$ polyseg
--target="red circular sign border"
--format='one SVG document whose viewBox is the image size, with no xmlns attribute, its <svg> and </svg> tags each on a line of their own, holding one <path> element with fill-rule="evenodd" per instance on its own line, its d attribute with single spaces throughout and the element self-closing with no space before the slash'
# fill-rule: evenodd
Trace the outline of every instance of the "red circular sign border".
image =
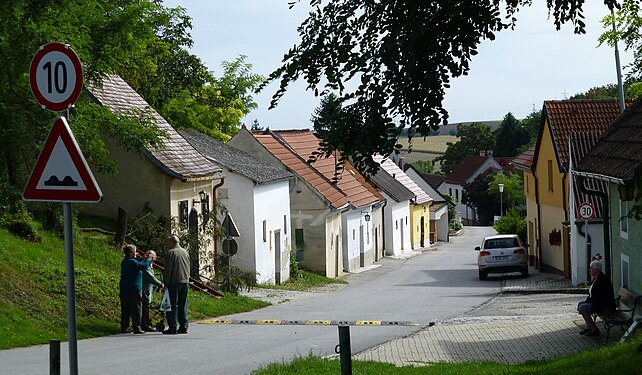
<svg viewBox="0 0 642 375">
<path fill-rule="evenodd" d="M 586 202 L 581 204 L 580 204 L 578 208 L 578 217 L 582 220 L 589 220 L 594 218 L 595 216 L 595 208 L 592 203 L 588 202 Z M 580 216 L 580 211 L 583 206 L 587 206 L 591 207 L 592 211 L 592 214 L 587 218 L 583 218 L 581 214 Z"/>
<path fill-rule="evenodd" d="M 31 61 L 30 70 L 30 75 L 29 79 L 32 93 L 37 102 L 45 109 L 55 112 L 60 112 L 66 110 L 76 102 L 82 91 L 83 80 L 81 63 L 79 58 L 70 46 L 66 44 L 58 42 L 54 42 L 41 46 Z M 61 52 L 70 58 L 76 74 L 76 83 L 71 93 L 67 99 L 58 103 L 51 102 L 44 98 L 38 89 L 36 78 L 36 71 L 39 63 L 46 54 L 55 51 Z"/>
</svg>

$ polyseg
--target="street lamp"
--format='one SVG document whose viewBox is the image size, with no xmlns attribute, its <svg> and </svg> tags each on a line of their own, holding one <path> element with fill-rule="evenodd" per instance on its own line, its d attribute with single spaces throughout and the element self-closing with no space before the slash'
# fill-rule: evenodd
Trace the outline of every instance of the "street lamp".
<svg viewBox="0 0 642 375">
<path fill-rule="evenodd" d="M 500 195 L 500 217 L 503 217 L 503 198 L 504 184 L 500 183 L 501 184 L 498 184 Z"/>
</svg>

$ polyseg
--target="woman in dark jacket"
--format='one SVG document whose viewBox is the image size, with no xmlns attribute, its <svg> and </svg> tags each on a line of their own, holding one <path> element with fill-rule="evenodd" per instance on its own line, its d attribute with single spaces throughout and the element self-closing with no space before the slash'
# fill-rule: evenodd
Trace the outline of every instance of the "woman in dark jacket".
<svg viewBox="0 0 642 375">
<path fill-rule="evenodd" d="M 581 331 L 580 334 L 591 336 L 598 336 L 600 333 L 591 314 L 600 313 L 609 309 L 615 309 L 615 304 L 613 286 L 607 275 L 602 272 L 602 262 L 595 260 L 590 263 L 590 273 L 593 281 L 589 290 L 589 295 L 586 300 L 578 304 L 578 311 L 586 322 L 587 328 Z"/>
</svg>

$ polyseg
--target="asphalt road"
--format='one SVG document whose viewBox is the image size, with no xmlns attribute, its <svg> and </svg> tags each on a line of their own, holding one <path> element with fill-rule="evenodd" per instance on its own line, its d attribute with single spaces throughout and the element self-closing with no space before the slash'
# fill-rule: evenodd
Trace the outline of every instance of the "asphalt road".
<svg viewBox="0 0 642 375">
<path fill-rule="evenodd" d="M 304 320 L 317 319 L 340 320 L 400 320 L 420 323 L 418 327 L 351 327 L 351 341 L 353 354 L 414 332 L 431 322 L 457 317 L 488 301 L 500 291 L 500 280 L 478 281 L 475 246 L 479 244 L 483 236 L 495 233 L 492 228 L 466 227 L 464 236 L 451 238 L 451 243 L 437 245 L 437 250 L 405 260 L 385 258 L 379 268 L 366 272 L 347 276 L 348 286 L 334 293 L 313 299 L 294 301 L 251 312 L 229 316 L 235 319 L 261 319 Z M 305 356 L 310 353 L 321 356 L 332 355 L 338 342 L 338 329 L 333 326 L 267 326 L 215 325 L 191 323 L 189 335 L 166 336 L 156 332 L 142 335 L 120 335 L 79 341 L 79 365 L 81 374 L 245 374 L 271 362 L 290 360 L 293 356 Z M 26 348 L 0 351 L 0 374 L 48 374 L 48 345 Z M 62 344 L 62 368 L 65 374 L 68 370 L 66 345 Z"/>
</svg>

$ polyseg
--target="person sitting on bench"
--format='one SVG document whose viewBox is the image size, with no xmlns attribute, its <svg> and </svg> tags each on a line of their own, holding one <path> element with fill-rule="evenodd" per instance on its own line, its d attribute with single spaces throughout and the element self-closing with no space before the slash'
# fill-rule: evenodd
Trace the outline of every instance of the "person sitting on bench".
<svg viewBox="0 0 642 375">
<path fill-rule="evenodd" d="M 596 259 L 590 263 L 590 274 L 593 280 L 589 290 L 589 296 L 583 301 L 578 304 L 578 312 L 582 315 L 587 327 L 579 334 L 590 336 L 598 336 L 600 333 L 591 314 L 600 313 L 608 309 L 615 309 L 615 301 L 612 283 L 607 276 L 602 271 L 602 263 Z"/>
</svg>

